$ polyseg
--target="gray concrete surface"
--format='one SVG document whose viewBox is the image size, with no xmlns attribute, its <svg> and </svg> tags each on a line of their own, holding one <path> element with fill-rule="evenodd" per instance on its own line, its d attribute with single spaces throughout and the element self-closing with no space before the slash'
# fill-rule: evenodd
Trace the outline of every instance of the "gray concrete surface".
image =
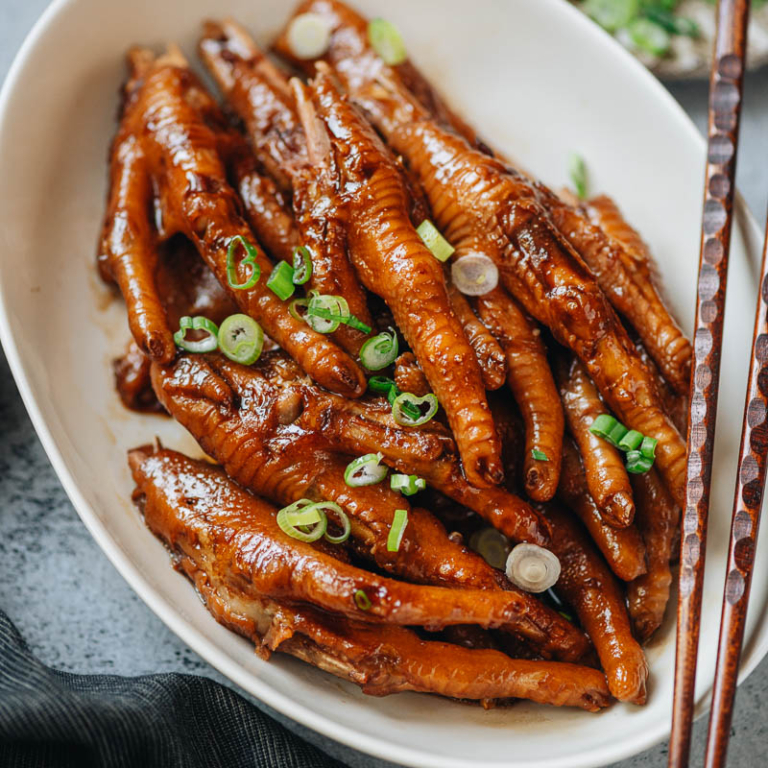
<svg viewBox="0 0 768 768">
<path fill-rule="evenodd" d="M 161 671 L 178 671 L 206 675 L 223 681 L 220 675 L 179 640 L 157 619 L 119 576 L 84 528 L 60 485 L 33 430 L 3 356 L 0 351 L 0 607 L 9 614 L 40 658 L 50 665 L 74 672 L 140 674 Z M 741 143 L 739 185 L 754 213 L 762 221 L 768 197 L 768 71 L 748 77 Z M 768 705 L 768 661 L 763 662 L 738 692 L 729 764 L 736 767 L 765 764 L 768 728 L 761 708 Z M 0 83 L 24 37 L 46 5 L 46 0 L 0 0 Z M 670 85 L 670 89 L 703 131 L 706 123 L 707 86 L 703 82 Z M 648 768 L 666 765 L 666 743 L 618 764 L 614 768 Z M 692 765 L 702 764 L 705 722 L 696 725 Z M 348 756 L 349 763 L 368 765 L 370 760 Z"/>
</svg>

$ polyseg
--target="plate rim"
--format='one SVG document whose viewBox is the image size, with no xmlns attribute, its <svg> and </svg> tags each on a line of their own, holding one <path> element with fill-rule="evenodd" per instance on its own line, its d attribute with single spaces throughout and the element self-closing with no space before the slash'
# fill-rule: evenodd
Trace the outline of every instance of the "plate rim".
<svg viewBox="0 0 768 768">
<path fill-rule="evenodd" d="M 155 615 L 180 639 L 227 678 L 230 682 L 297 724 L 353 749 L 377 758 L 419 768 L 466 768 L 469 764 L 463 759 L 453 759 L 389 743 L 384 739 L 363 734 L 306 707 L 249 673 L 243 684 L 243 667 L 183 617 L 172 603 L 157 593 L 128 555 L 114 539 L 82 494 L 32 392 L 10 324 L 4 294 L 0 290 L 0 340 L 19 393 L 38 437 L 59 481 L 85 527 L 118 572 Z M 682 107 L 658 79 L 607 33 L 585 17 L 566 0 L 537 0 L 570 17 L 569 23 L 581 26 L 585 35 L 592 35 L 597 44 L 611 47 L 614 56 L 650 87 L 685 130 L 690 140 L 703 149 L 707 143 Z M 670 725 L 644 730 L 633 739 L 619 741 L 580 754 L 536 761 L 533 768 L 596 768 L 633 756 L 654 746 L 669 735 Z M 7 106 L 29 58 L 39 40 L 59 16 L 79 0 L 52 0 L 31 28 L 14 57 L 0 92 L 0 138 L 4 131 L 9 112 Z M 761 233 L 757 221 L 737 190 L 735 208 L 739 226 L 743 233 L 747 252 L 760 245 Z M 768 652 L 767 637 L 753 648 L 739 675 L 739 683 L 743 682 Z M 709 708 L 710 685 L 706 690 L 696 716 L 701 717 Z M 472 762 L 476 768 L 501 768 L 501 761 Z M 754 641 L 759 630 L 757 625 L 750 640 Z"/>
</svg>

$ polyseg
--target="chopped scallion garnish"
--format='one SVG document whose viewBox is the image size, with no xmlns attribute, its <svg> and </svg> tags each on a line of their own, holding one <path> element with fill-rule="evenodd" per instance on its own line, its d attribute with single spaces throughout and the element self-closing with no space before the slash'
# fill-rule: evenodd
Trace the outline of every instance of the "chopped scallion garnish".
<svg viewBox="0 0 768 768">
<path fill-rule="evenodd" d="M 349 312 L 348 302 L 342 296 L 322 295 L 311 291 L 311 297 L 308 303 L 306 318 L 307 323 L 316 331 L 322 333 L 332 333 L 343 323 L 364 333 L 370 333 L 372 329 Z"/>
<path fill-rule="evenodd" d="M 294 269 L 287 263 L 281 260 L 273 269 L 267 281 L 267 287 L 282 300 L 286 300 L 292 296 L 295 290 L 295 286 L 293 281 Z"/>
<path fill-rule="evenodd" d="M 431 420 L 438 411 L 439 404 L 436 396 L 431 393 L 419 398 L 411 393 L 404 392 L 397 396 L 392 404 L 392 415 L 396 422 L 404 426 L 419 426 Z M 427 406 L 426 410 L 422 411 L 423 404 Z M 418 410 L 419 415 L 415 416 L 415 410 Z"/>
<path fill-rule="evenodd" d="M 294 299 L 289 306 L 289 314 L 297 320 L 304 321 L 304 316 L 299 313 L 299 308 L 307 309 L 308 303 L 308 299 Z"/>
<path fill-rule="evenodd" d="M 389 333 L 383 332 L 366 341 L 362 346 L 359 354 L 361 363 L 366 369 L 374 371 L 383 369 L 392 363 L 398 355 L 399 347 L 397 333 L 391 328 Z"/>
<path fill-rule="evenodd" d="M 264 336 L 262 328 L 255 320 L 244 314 L 236 314 L 230 316 L 223 321 L 218 336 L 218 345 L 223 354 L 233 361 L 246 365 L 252 365 L 260 356 L 263 348 Z"/>
<path fill-rule="evenodd" d="M 313 268 L 310 251 L 306 246 L 297 246 L 293 252 L 293 283 L 296 285 L 302 285 L 307 283 L 312 276 Z"/>
<path fill-rule="evenodd" d="M 617 447 L 626 452 L 630 451 L 637 450 L 643 441 L 643 434 L 636 430 L 629 430 L 622 438 L 619 442 Z"/>
<path fill-rule="evenodd" d="M 335 544 L 341 544 L 349 538 L 351 531 L 351 524 L 347 515 L 338 504 L 328 501 L 314 503 L 310 509 L 317 512 L 326 518 L 326 529 L 323 534 L 325 539 L 330 543 Z M 336 537 L 327 533 L 327 516 L 330 513 L 336 516 L 342 528 L 342 533 Z"/>
<path fill-rule="evenodd" d="M 324 535 L 327 529 L 327 519 L 324 513 L 315 508 L 315 504 L 307 499 L 301 499 L 284 508 L 278 512 L 276 520 L 279 526 L 287 535 L 300 541 L 310 543 L 318 540 Z M 307 531 L 305 526 L 312 526 Z"/>
<path fill-rule="evenodd" d="M 417 227 L 417 232 L 426 246 L 437 260 L 444 262 L 448 260 L 455 250 L 451 244 L 446 240 L 430 220 L 426 219 Z"/>
<path fill-rule="evenodd" d="M 415 475 L 393 474 L 390 479 L 390 486 L 393 491 L 399 492 L 406 496 L 411 496 L 418 492 L 426 488 L 426 480 Z"/>
<path fill-rule="evenodd" d="M 226 270 L 228 283 L 230 287 L 236 290 L 246 290 L 255 286 L 259 279 L 260 275 L 260 268 L 257 262 L 258 250 L 255 246 L 242 236 L 238 235 L 231 239 L 227 251 Z M 246 256 L 240 263 L 240 267 L 251 267 L 251 273 L 247 280 L 242 284 L 238 284 L 237 279 L 237 267 L 235 263 L 235 253 L 238 243 L 242 246 L 246 252 Z"/>
<path fill-rule="evenodd" d="M 585 162 L 582 156 L 575 153 L 570 155 L 568 168 L 570 178 L 579 199 L 584 200 L 588 197 L 587 184 L 587 172 Z"/>
<path fill-rule="evenodd" d="M 376 484 L 382 481 L 386 477 L 388 468 L 380 463 L 383 457 L 382 453 L 371 453 L 359 457 L 350 463 L 345 470 L 344 479 L 346 484 L 351 487 L 356 487 Z"/>
<path fill-rule="evenodd" d="M 469 539 L 469 547 L 480 555 L 489 565 L 500 570 L 504 570 L 511 547 L 510 541 L 506 536 L 496 529 L 491 527 L 485 527 L 474 532 Z"/>
<path fill-rule="evenodd" d="M 396 383 L 390 378 L 379 376 L 373 376 L 368 381 L 368 388 L 373 392 L 388 395 L 391 389 L 396 387 Z"/>
<path fill-rule="evenodd" d="M 303 13 L 294 17 L 287 30 L 287 37 L 288 45 L 293 55 L 302 60 L 308 60 L 317 58 L 323 55 L 329 47 L 331 36 L 331 29 L 327 21 L 322 15 L 314 13 Z"/>
<path fill-rule="evenodd" d="M 400 546 L 404 532 L 408 522 L 408 511 L 405 509 L 397 509 L 395 512 L 387 541 L 387 550 L 391 552 L 399 551 Z"/>
<path fill-rule="evenodd" d="M 368 23 L 368 39 L 375 52 L 381 57 L 385 64 L 393 66 L 403 63 L 407 58 L 407 51 L 400 33 L 395 25 L 382 18 L 375 18 Z"/>
<path fill-rule="evenodd" d="M 536 449 L 532 449 L 531 454 L 533 459 L 540 461 L 549 461 L 547 454 L 540 450 Z"/>
<path fill-rule="evenodd" d="M 214 322 L 203 316 L 192 317 L 185 316 L 180 319 L 180 328 L 173 336 L 175 344 L 187 352 L 198 353 L 206 353 L 217 349 L 219 329 Z M 207 334 L 202 338 L 189 341 L 186 337 L 188 330 L 205 332 Z"/>
<path fill-rule="evenodd" d="M 653 466 L 657 439 L 645 436 L 637 430 L 629 430 L 613 417 L 607 414 L 602 414 L 595 419 L 590 427 L 590 432 L 608 441 L 617 448 L 626 452 L 627 456 L 626 470 L 637 474 L 646 472 Z"/>
<path fill-rule="evenodd" d="M 644 457 L 653 461 L 655 458 L 655 452 L 658 440 L 652 437 L 644 436 L 640 448 L 640 452 Z"/>
<path fill-rule="evenodd" d="M 354 599 L 355 603 L 360 610 L 367 611 L 372 607 L 372 603 L 367 595 L 363 589 L 357 589 L 354 594 Z"/>
<path fill-rule="evenodd" d="M 613 417 L 607 414 L 602 414 L 595 419 L 590 427 L 590 432 L 606 440 L 619 449 L 619 443 L 629 431 L 624 425 L 619 422 Z"/>
<path fill-rule="evenodd" d="M 653 459 L 650 459 L 642 455 L 641 451 L 634 450 L 627 452 L 627 457 L 626 468 L 628 472 L 636 474 L 641 474 L 650 470 L 653 465 Z"/>
</svg>

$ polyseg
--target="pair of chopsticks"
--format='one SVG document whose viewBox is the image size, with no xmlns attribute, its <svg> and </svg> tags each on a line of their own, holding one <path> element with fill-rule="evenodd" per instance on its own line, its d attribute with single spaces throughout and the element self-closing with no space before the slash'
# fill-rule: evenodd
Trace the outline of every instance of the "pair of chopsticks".
<svg viewBox="0 0 768 768">
<path fill-rule="evenodd" d="M 718 24 L 710 86 L 708 148 L 696 314 L 688 435 L 688 468 L 685 507 L 682 520 L 675 687 L 668 767 L 684 768 L 688 765 L 692 726 L 709 501 L 729 246 L 730 242 L 739 123 L 743 92 L 749 0 L 718 0 Z M 725 766 L 765 480 L 768 449 L 768 228 L 762 263 L 729 546 L 715 678 L 705 760 L 706 768 Z"/>
</svg>

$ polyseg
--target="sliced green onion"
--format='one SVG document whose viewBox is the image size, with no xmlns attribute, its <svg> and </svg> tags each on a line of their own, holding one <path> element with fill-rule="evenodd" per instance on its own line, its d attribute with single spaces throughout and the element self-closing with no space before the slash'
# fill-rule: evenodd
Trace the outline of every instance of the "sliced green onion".
<svg viewBox="0 0 768 768">
<path fill-rule="evenodd" d="M 304 13 L 296 16 L 290 23 L 287 30 L 287 39 L 288 45 L 293 55 L 302 60 L 316 59 L 324 54 L 330 45 L 331 29 L 324 17 L 315 13 Z"/>
<path fill-rule="evenodd" d="M 619 449 L 621 440 L 628 434 L 629 430 L 622 424 L 613 417 L 607 414 L 602 414 L 595 419 L 590 427 L 590 432 L 606 440 Z"/>
<path fill-rule="evenodd" d="M 637 450 L 643 441 L 643 434 L 636 430 L 629 430 L 619 442 L 617 447 L 624 451 L 630 451 Z"/>
<path fill-rule="evenodd" d="M 333 502 L 327 501 L 322 501 L 314 504 L 307 510 L 315 512 L 326 518 L 326 529 L 323 534 L 325 539 L 329 542 L 334 544 L 338 544 L 342 543 L 348 539 L 351 531 L 351 525 L 348 517 L 339 505 Z M 327 517 L 330 512 L 337 517 L 342 528 L 342 533 L 338 536 L 333 536 L 327 533 Z"/>
<path fill-rule="evenodd" d="M 367 611 L 372 607 L 372 603 L 363 589 L 357 589 L 354 594 L 354 599 L 355 603 L 360 610 Z"/>
<path fill-rule="evenodd" d="M 647 18 L 636 18 L 629 24 L 628 29 L 629 34 L 632 41 L 638 48 L 655 56 L 664 56 L 669 50 L 671 43 L 671 39 L 670 35 L 663 27 Z"/>
<path fill-rule="evenodd" d="M 400 33 L 394 24 L 382 18 L 375 18 L 368 23 L 368 39 L 375 52 L 381 57 L 385 64 L 392 66 L 402 64 L 407 58 L 407 51 Z"/>
<path fill-rule="evenodd" d="M 394 515 L 387 541 L 387 550 L 391 552 L 399 551 L 400 546 L 404 532 L 408 522 L 408 511 L 404 509 L 397 509 Z"/>
<path fill-rule="evenodd" d="M 532 449 L 531 454 L 533 459 L 540 461 L 549 461 L 547 454 L 537 449 Z"/>
<path fill-rule="evenodd" d="M 581 7 L 584 12 L 605 29 L 612 32 L 625 27 L 634 19 L 639 11 L 640 0 L 585 0 Z"/>
<path fill-rule="evenodd" d="M 381 464 L 383 456 L 381 453 L 371 453 L 359 457 L 350 463 L 345 470 L 344 479 L 346 484 L 351 487 L 357 487 L 377 484 L 385 478 L 388 470 L 386 466 Z"/>
<path fill-rule="evenodd" d="M 653 459 L 646 457 L 640 451 L 634 450 L 636 451 L 629 451 L 627 454 L 626 470 L 631 473 L 638 474 L 644 473 L 650 470 L 653 465 Z"/>
<path fill-rule="evenodd" d="M 327 531 L 327 518 L 324 513 L 315 508 L 315 504 L 305 499 L 301 499 L 293 504 L 281 509 L 278 513 L 276 519 L 279 526 L 287 535 L 300 541 L 309 543 L 319 540 Z M 313 526 L 308 530 L 300 530 L 306 526 Z"/>
<path fill-rule="evenodd" d="M 462 256 L 454 261 L 451 266 L 451 276 L 453 284 L 463 294 L 473 296 L 483 295 L 495 289 L 499 280 L 499 271 L 493 260 L 484 254 L 472 252 Z"/>
<path fill-rule="evenodd" d="M 310 279 L 313 272 L 313 268 L 310 251 L 306 246 L 296 246 L 293 251 L 293 283 L 296 285 L 302 285 L 307 283 Z"/>
<path fill-rule="evenodd" d="M 288 263 L 281 261 L 274 267 L 265 285 L 282 300 L 286 300 L 292 296 L 295 290 L 295 286 L 293 280 L 294 270 Z"/>
<path fill-rule="evenodd" d="M 361 347 L 359 355 L 362 364 L 366 369 L 374 371 L 380 370 L 388 366 L 396 359 L 399 349 L 398 338 L 396 332 L 391 328 L 389 333 L 383 332 L 366 341 Z"/>
<path fill-rule="evenodd" d="M 480 555 L 489 565 L 500 570 L 504 569 L 506 564 L 507 558 L 511 549 L 511 544 L 509 540 L 506 536 L 496 529 L 491 527 L 486 527 L 474 532 L 469 540 L 469 547 Z"/>
<path fill-rule="evenodd" d="M 368 381 L 368 387 L 370 391 L 388 395 L 390 391 L 394 388 L 396 389 L 396 383 L 390 378 L 379 376 L 373 376 Z"/>
<path fill-rule="evenodd" d="M 569 159 L 568 169 L 570 178 L 579 199 L 585 200 L 588 195 L 587 186 L 587 174 L 586 165 L 582 156 L 572 153 Z"/>
<path fill-rule="evenodd" d="M 341 316 L 350 312 L 346 300 L 341 297 L 330 295 L 322 295 L 316 292 L 310 292 L 311 294 L 308 305 L 306 321 L 313 330 L 322 333 L 333 333 L 339 326 Z"/>
<path fill-rule="evenodd" d="M 257 262 L 258 249 L 242 236 L 238 235 L 233 237 L 230 241 L 227 253 L 226 268 L 227 279 L 230 287 L 236 290 L 246 290 L 252 288 L 258 282 L 260 275 L 260 268 Z M 237 284 L 237 267 L 235 263 L 235 251 L 238 244 L 242 245 L 246 252 L 246 256 L 240 263 L 240 267 L 245 267 L 250 266 L 252 270 L 248 279 L 242 284 Z"/>
<path fill-rule="evenodd" d="M 214 351 L 218 345 L 218 338 L 219 330 L 215 323 L 203 316 L 199 316 L 193 317 L 185 316 L 180 319 L 180 328 L 173 336 L 176 345 L 188 352 L 197 353 L 205 353 Z M 186 334 L 188 330 L 199 331 L 204 331 L 208 334 L 201 339 L 195 340 L 186 340 Z"/>
<path fill-rule="evenodd" d="M 437 260 L 445 263 L 455 251 L 454 247 L 446 240 L 430 220 L 425 219 L 416 230 L 419 235 L 426 246 Z"/>
<path fill-rule="evenodd" d="M 508 579 L 519 588 L 529 592 L 539 593 L 544 592 L 554 586 L 560 576 L 561 568 L 560 562 L 556 555 L 550 551 L 537 545 L 528 543 L 520 543 L 513 548 L 506 561 L 506 574 Z"/>
<path fill-rule="evenodd" d="M 614 417 L 608 414 L 599 414 L 593 421 L 590 427 L 590 432 L 602 438 L 606 439 L 612 429 L 618 422 Z"/>
<path fill-rule="evenodd" d="M 426 480 L 415 475 L 393 474 L 390 479 L 390 486 L 393 491 L 399 492 L 406 496 L 411 496 L 418 492 L 426 488 Z"/>
<path fill-rule="evenodd" d="M 644 436 L 639 449 L 643 457 L 651 460 L 655 460 L 655 453 L 658 440 L 652 437 Z"/>
<path fill-rule="evenodd" d="M 289 314 L 297 320 L 304 321 L 304 315 L 300 314 L 298 310 L 301 306 L 306 309 L 308 305 L 308 299 L 295 299 L 290 303 L 289 308 Z"/>
<path fill-rule="evenodd" d="M 419 426 L 431 420 L 438 411 L 439 404 L 437 398 L 434 394 L 430 393 L 422 397 L 417 397 L 411 393 L 404 392 L 397 396 L 392 405 L 392 415 L 396 422 L 404 426 Z M 413 409 L 418 409 L 419 416 L 415 417 Z M 421 406 L 426 404 L 427 408 L 426 412 L 421 410 Z"/>
<path fill-rule="evenodd" d="M 244 365 L 252 365 L 260 356 L 263 348 L 264 336 L 262 328 L 255 320 L 244 314 L 237 314 L 227 317 L 222 323 L 218 336 L 218 345 L 223 354 L 230 359 Z"/>
<path fill-rule="evenodd" d="M 316 331 L 322 333 L 332 333 L 343 323 L 365 333 L 370 333 L 372 329 L 349 312 L 348 302 L 342 296 L 322 295 L 315 292 L 309 292 L 312 294 L 309 300 L 306 319 L 307 323 Z"/>
</svg>

